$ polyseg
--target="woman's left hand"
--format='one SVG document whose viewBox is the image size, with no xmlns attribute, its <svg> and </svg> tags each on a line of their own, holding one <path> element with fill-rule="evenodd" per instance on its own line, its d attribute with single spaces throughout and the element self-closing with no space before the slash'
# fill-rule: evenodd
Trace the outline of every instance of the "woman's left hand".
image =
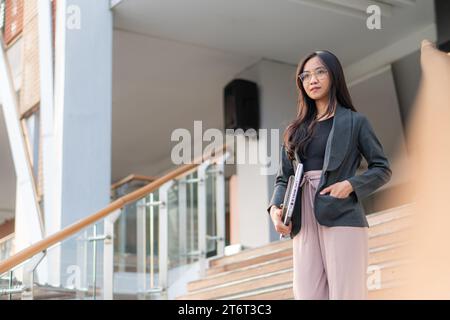
<svg viewBox="0 0 450 320">
<path fill-rule="evenodd" d="M 349 195 L 353 190 L 353 188 L 351 184 L 348 180 L 343 180 L 345 181 L 338 182 L 331 185 L 325 188 L 320 191 L 320 194 L 330 193 L 329 195 L 333 197 L 340 198 L 345 198 L 349 196 Z"/>
</svg>

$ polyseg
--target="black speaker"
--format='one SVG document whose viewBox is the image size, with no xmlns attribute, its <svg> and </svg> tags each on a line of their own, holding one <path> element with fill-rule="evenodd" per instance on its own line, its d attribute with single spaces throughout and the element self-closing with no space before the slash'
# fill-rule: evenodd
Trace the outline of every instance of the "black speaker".
<svg viewBox="0 0 450 320">
<path fill-rule="evenodd" d="M 253 82 L 241 79 L 235 79 L 225 86 L 224 91 L 224 111 L 225 129 L 236 129 L 240 128 L 244 130 L 251 129 L 259 130 L 260 123 L 259 100 L 259 93 L 257 84 Z"/>
</svg>

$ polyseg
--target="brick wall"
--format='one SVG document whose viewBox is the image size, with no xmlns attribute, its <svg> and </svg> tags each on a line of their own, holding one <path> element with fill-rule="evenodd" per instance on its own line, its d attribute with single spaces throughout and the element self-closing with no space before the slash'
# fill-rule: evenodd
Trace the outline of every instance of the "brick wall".
<svg viewBox="0 0 450 320">
<path fill-rule="evenodd" d="M 23 0 L 5 0 L 5 15 L 4 38 L 5 44 L 8 45 L 12 43 L 21 33 L 23 29 Z"/>
<path fill-rule="evenodd" d="M 23 33 L 22 37 L 23 41 L 22 80 L 22 85 L 20 97 L 20 112 L 22 116 L 38 104 L 40 100 L 39 55 L 38 23 L 37 6 L 37 0 L 24 0 L 23 21 Z"/>
</svg>

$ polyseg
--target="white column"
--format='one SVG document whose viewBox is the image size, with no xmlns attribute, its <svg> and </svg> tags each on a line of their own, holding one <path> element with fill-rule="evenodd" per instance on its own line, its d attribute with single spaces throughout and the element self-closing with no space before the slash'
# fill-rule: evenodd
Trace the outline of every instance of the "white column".
<svg viewBox="0 0 450 320">
<path fill-rule="evenodd" d="M 110 201 L 111 165 L 112 62 L 112 40 L 113 26 L 109 0 L 58 0 L 57 8 L 55 63 L 54 150 L 54 169 L 45 173 L 54 176 L 46 178 L 55 182 L 53 187 L 54 217 L 53 231 L 63 228 L 105 207 Z M 61 278 L 63 284 L 68 275 L 67 268 L 76 263 L 75 240 L 62 246 L 61 259 L 62 259 Z M 87 258 L 92 262 L 92 257 Z"/>
<path fill-rule="evenodd" d="M 265 148 L 266 142 L 259 143 L 255 138 L 250 138 L 239 135 L 236 136 L 237 146 L 236 168 L 237 176 L 237 199 L 239 215 L 238 221 L 239 227 L 239 241 L 243 246 L 254 247 L 264 245 L 270 242 L 269 225 L 270 221 L 266 209 L 269 202 L 267 176 L 261 174 L 261 171 L 264 166 L 258 163 L 251 163 L 256 161 L 250 161 L 249 154 L 256 155 L 258 148 Z M 265 150 L 260 150 L 260 154 L 267 154 Z M 260 139 L 265 139 L 264 135 L 261 135 Z"/>
<path fill-rule="evenodd" d="M 46 236 L 53 233 L 58 230 L 54 225 L 57 219 L 54 206 L 54 182 L 50 179 L 55 177 L 52 173 L 54 166 L 53 160 L 55 160 L 54 151 L 54 83 L 52 24 L 52 17 L 51 0 L 41 0 L 38 4 L 39 34 L 40 93 L 41 99 L 40 108 L 42 131 L 43 163 L 43 171 L 44 207 L 46 226 Z"/>
<path fill-rule="evenodd" d="M 18 104 L 17 97 L 13 82 L 7 57 L 3 48 L 0 49 L 0 93 L 5 121 L 17 179 L 15 215 L 16 219 L 15 241 L 16 251 L 20 251 L 36 241 L 42 239 L 44 228 L 39 206 L 36 197 L 36 193 L 33 175 L 29 161 L 18 114 Z M 3 41 L 0 36 L 1 43 Z"/>
<path fill-rule="evenodd" d="M 38 2 L 39 50 L 40 93 L 40 106 L 41 138 L 39 143 L 42 143 L 43 157 L 42 169 L 43 173 L 43 192 L 44 196 L 43 201 L 45 227 L 45 237 L 57 231 L 56 225 L 59 220 L 55 210 L 54 188 L 55 184 L 51 179 L 55 177 L 53 174 L 55 157 L 54 152 L 54 81 L 53 54 L 52 6 L 51 0 L 41 0 Z M 59 268 L 54 266 L 59 266 L 59 248 L 55 248 L 49 252 L 38 270 L 46 270 L 47 275 L 46 279 L 49 284 L 54 285 L 59 285 Z"/>
</svg>

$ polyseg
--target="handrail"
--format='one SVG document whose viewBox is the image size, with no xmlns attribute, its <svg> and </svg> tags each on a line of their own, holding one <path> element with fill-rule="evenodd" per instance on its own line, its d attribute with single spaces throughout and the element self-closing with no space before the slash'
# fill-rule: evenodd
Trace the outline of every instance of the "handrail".
<svg viewBox="0 0 450 320">
<path fill-rule="evenodd" d="M 193 163 L 182 165 L 143 187 L 132 192 L 117 199 L 104 208 L 78 221 L 22 250 L 0 263 L 0 275 L 10 270 L 16 266 L 39 253 L 60 242 L 72 235 L 75 234 L 84 228 L 104 218 L 116 210 L 121 208 L 126 205 L 141 198 L 157 189 L 168 181 L 175 179 L 186 173 L 191 171 L 205 161 L 214 159 L 226 153 L 230 146 L 224 143 L 222 146 L 215 150 L 214 156 L 208 155 L 202 155 L 196 158 Z"/>
</svg>

